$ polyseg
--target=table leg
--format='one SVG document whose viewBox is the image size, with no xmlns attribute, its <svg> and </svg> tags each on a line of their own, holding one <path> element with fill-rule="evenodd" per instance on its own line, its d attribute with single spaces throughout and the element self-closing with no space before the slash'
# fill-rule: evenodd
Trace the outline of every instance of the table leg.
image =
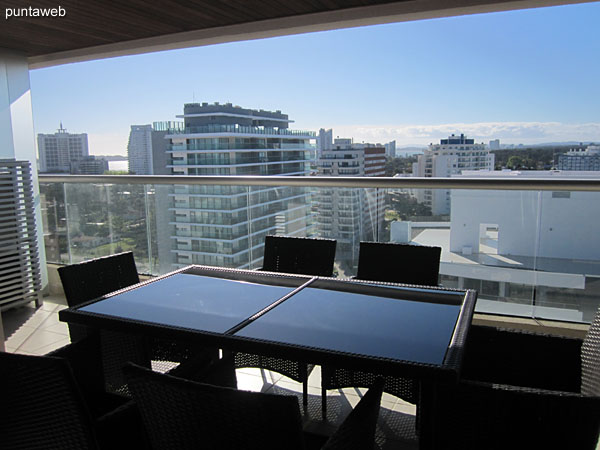
<svg viewBox="0 0 600 450">
<path fill-rule="evenodd" d="M 431 450 L 435 449 L 435 417 L 434 410 L 436 403 L 437 383 L 430 380 L 420 381 L 420 391 L 418 409 L 417 430 L 419 437 L 419 450 Z"/>
</svg>

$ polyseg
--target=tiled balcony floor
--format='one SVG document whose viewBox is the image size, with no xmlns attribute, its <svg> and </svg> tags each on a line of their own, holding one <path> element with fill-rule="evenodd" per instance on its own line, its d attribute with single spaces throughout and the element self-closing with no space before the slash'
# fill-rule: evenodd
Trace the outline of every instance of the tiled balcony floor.
<svg viewBox="0 0 600 450">
<path fill-rule="evenodd" d="M 36 310 L 32 307 L 27 306 L 7 311 L 2 314 L 6 343 L 6 351 L 37 355 L 43 355 L 70 342 L 67 325 L 58 320 L 58 311 L 66 307 L 63 297 L 46 297 L 42 307 Z M 304 414 L 305 430 L 320 434 L 330 434 L 338 426 L 357 403 L 366 390 L 362 389 L 342 389 L 328 392 L 328 421 L 323 421 L 321 411 L 320 367 L 316 366 L 309 378 L 309 388 L 308 411 Z M 415 406 L 384 393 L 382 400 L 376 438 L 376 448 L 380 450 L 397 449 L 418 449 L 418 442 L 414 432 Z M 241 369 L 237 371 L 238 388 L 253 391 L 270 392 L 285 395 L 297 395 L 301 406 L 302 394 L 302 385 L 277 373 L 256 369 Z"/>
</svg>

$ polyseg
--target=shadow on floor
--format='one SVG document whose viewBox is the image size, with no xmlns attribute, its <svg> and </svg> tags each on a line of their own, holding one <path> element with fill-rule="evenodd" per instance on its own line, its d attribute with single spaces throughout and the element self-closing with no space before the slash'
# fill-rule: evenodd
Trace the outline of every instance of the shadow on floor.
<svg viewBox="0 0 600 450">
<path fill-rule="evenodd" d="M 418 449 L 418 439 L 415 432 L 415 416 L 398 411 L 388 409 L 381 407 L 376 434 L 376 450 L 409 450 Z M 303 413 L 304 429 L 309 432 L 326 437 L 332 434 L 352 410 L 353 406 L 345 395 L 332 395 L 327 397 L 327 420 L 322 419 L 321 396 L 309 394 L 307 411 Z M 302 406 L 302 392 L 287 389 L 274 384 L 268 391 L 272 393 L 282 395 L 294 395 L 298 397 L 299 403 Z"/>
<path fill-rule="evenodd" d="M 27 305 L 11 309 L 2 312 L 2 321 L 5 339 L 8 339 L 13 334 L 36 313 L 37 309 L 32 306 Z"/>
</svg>

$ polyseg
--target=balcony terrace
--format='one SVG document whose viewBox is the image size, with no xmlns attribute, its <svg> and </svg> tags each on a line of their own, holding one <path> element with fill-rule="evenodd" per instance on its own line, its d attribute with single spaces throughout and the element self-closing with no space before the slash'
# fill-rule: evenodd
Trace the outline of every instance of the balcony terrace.
<svg viewBox="0 0 600 450">
<path fill-rule="evenodd" d="M 357 267 L 355 245 L 359 240 L 409 242 L 443 247 L 440 283 L 448 287 L 477 288 L 480 300 L 474 323 L 509 327 L 567 336 L 583 337 L 600 302 L 600 274 L 598 267 L 597 207 L 600 184 L 597 179 L 521 179 L 505 180 L 416 178 L 412 179 L 299 177 L 91 176 L 37 176 L 29 70 L 105 58 L 361 26 L 578 3 L 586 0 L 428 0 L 272 1 L 220 2 L 196 0 L 189 5 L 173 0 L 162 2 L 158 10 L 150 4 L 134 7 L 128 2 L 63 0 L 60 5 L 69 13 L 60 21 L 50 17 L 6 19 L 0 32 L 0 147 L 1 158 L 29 161 L 32 167 L 33 193 L 45 298 L 39 308 L 28 305 L 1 311 L 0 346 L 11 352 L 41 355 L 69 342 L 65 324 L 58 321 L 57 312 L 65 307 L 55 267 L 125 250 L 134 250 L 139 272 L 152 277 L 194 260 L 190 236 L 224 244 L 247 239 L 247 254 L 239 254 L 235 265 L 258 268 L 262 258 L 262 244 L 265 234 L 318 235 L 318 216 L 331 217 L 335 202 L 327 201 L 328 191 L 352 189 L 364 203 L 370 200 L 361 190 L 372 189 L 387 199 L 384 207 L 393 210 L 394 196 L 424 194 L 431 204 L 435 191 L 451 192 L 455 217 L 414 216 L 404 210 L 395 210 L 398 220 L 386 220 L 380 206 L 361 205 L 360 211 L 374 211 L 369 230 L 353 230 L 344 234 L 344 259 L 336 262 L 337 277 L 353 276 Z M 247 219 L 227 227 L 215 223 L 199 227 L 174 221 L 162 213 L 176 207 L 174 194 L 229 194 L 246 196 Z M 390 396 L 383 397 L 377 440 L 378 449 L 417 448 L 414 426 L 414 407 Z M 254 127 L 242 128 L 203 127 L 189 130 L 174 122 L 163 129 L 181 140 L 198 133 L 210 138 L 232 133 L 265 139 L 313 139 L 314 132 Z M 330 424 L 324 424 L 319 416 L 319 371 L 313 372 L 309 380 L 310 407 L 304 420 L 320 431 L 339 421 L 363 393 L 359 390 L 331 391 Z M 264 200 L 252 197 L 265 186 L 270 189 L 291 188 L 302 190 L 309 204 L 290 204 L 263 222 L 251 223 L 251 208 Z M 299 394 L 299 385 L 270 372 L 240 371 L 238 377 L 242 389 Z M 496 206 L 470 222 L 464 212 L 480 213 L 469 201 Z M 282 150 L 309 149 L 313 147 L 282 144 Z M 218 251 L 212 254 L 215 264 L 225 261 Z M 174 146 L 172 152 L 193 149 Z M 327 236 L 343 240 L 332 231 Z"/>
<path fill-rule="evenodd" d="M 161 231 L 156 227 L 155 216 L 161 205 L 157 200 L 159 190 L 174 190 L 175 186 L 235 186 L 251 195 L 252 189 L 281 188 L 290 185 L 303 190 L 305 202 L 318 197 L 318 190 L 375 189 L 386 197 L 411 189 L 453 189 L 453 194 L 459 192 L 485 194 L 516 193 L 526 200 L 530 193 L 557 192 L 583 192 L 596 195 L 600 188 L 599 180 L 504 180 L 446 179 L 348 179 L 313 177 L 301 179 L 296 177 L 261 178 L 124 176 L 48 176 L 40 176 L 48 259 L 49 289 L 42 308 L 23 307 L 6 312 L 3 317 L 7 351 L 32 354 L 44 354 L 69 342 L 66 325 L 58 321 L 57 312 L 66 306 L 56 272 L 58 266 L 124 250 L 133 250 L 141 273 L 151 276 L 182 266 L 182 261 L 172 258 L 172 247 L 166 254 L 161 251 L 165 238 L 169 248 L 174 238 L 171 227 Z M 497 247 L 498 234 L 488 226 L 485 231 L 486 240 L 471 256 L 451 251 L 450 234 L 457 221 L 424 223 L 415 223 L 410 236 L 413 243 L 442 246 L 443 250 L 440 282 L 449 287 L 472 287 L 477 275 L 481 284 L 488 278 L 502 280 L 510 286 L 511 277 L 520 290 L 504 287 L 504 296 L 478 286 L 481 307 L 473 320 L 475 324 L 498 326 L 571 337 L 583 337 L 589 325 L 590 312 L 599 306 L 598 297 L 585 281 L 596 262 L 574 260 L 571 268 L 584 270 L 577 276 L 585 280 L 577 287 L 560 285 L 560 279 L 554 271 L 546 278 L 546 270 L 557 271 L 566 264 L 557 260 L 551 269 L 545 260 L 531 256 L 537 265 L 525 264 L 524 258 L 513 256 L 523 267 L 506 270 Z M 377 438 L 377 449 L 418 449 L 418 439 L 414 431 L 415 406 L 387 394 L 382 401 Z M 304 418 L 306 428 L 327 435 L 357 402 L 364 390 L 343 389 L 330 392 L 329 422 L 325 423 L 320 416 L 320 373 L 317 368 L 309 378 L 309 409 Z M 301 395 L 302 385 L 273 372 L 256 369 L 238 369 L 239 388 L 257 391 Z M 108 236 L 96 245 L 82 247 L 76 237 L 102 235 L 101 226 L 89 228 L 90 210 L 103 211 L 101 217 L 94 217 L 95 224 L 106 224 Z M 344 252 L 344 258 L 336 261 L 337 276 L 348 276 L 354 274 L 356 253 Z M 245 236 L 255 253 L 251 258 L 251 267 L 261 267 L 260 253 L 264 234 L 256 232 Z M 392 225 L 382 217 L 373 240 L 390 241 Z M 88 204 L 90 196 L 82 195 L 81 183 L 99 193 L 97 203 Z M 554 295 L 543 299 L 539 292 L 550 282 L 554 283 Z M 303 227 L 296 235 L 318 235 L 317 227 Z M 328 216 L 333 205 L 320 205 L 309 214 L 318 216 L 321 207 Z M 553 301 L 562 289 L 569 300 L 561 305 Z M 126 191 L 129 198 L 127 204 L 118 200 Z M 572 216 L 573 226 L 581 223 L 582 217 Z M 354 229 L 352 241 L 356 243 L 360 238 Z M 246 206 L 249 212 L 255 206 L 250 201 Z M 281 234 L 294 234 L 292 230 L 283 229 Z M 528 273 L 526 282 L 519 272 Z M 504 206 L 510 209 L 510 196 L 506 196 L 508 204 Z M 369 196 L 358 196 L 366 202 Z M 162 257 L 170 258 L 166 264 Z"/>
</svg>

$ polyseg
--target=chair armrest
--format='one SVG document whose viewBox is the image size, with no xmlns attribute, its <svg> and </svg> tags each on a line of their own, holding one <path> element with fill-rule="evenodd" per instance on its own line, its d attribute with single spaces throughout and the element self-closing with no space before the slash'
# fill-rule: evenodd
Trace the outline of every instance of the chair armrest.
<svg viewBox="0 0 600 450">
<path fill-rule="evenodd" d="M 83 339 L 64 346 L 49 353 L 45 356 L 60 357 L 66 359 L 69 363 L 77 381 L 86 396 L 91 393 L 95 393 L 104 392 L 104 380 L 101 353 L 100 333 L 91 333 Z"/>
<path fill-rule="evenodd" d="M 375 436 L 376 426 L 379 414 L 381 397 L 383 392 L 384 382 L 384 378 L 377 378 L 374 384 L 367 392 L 348 416 L 326 443 L 322 450 L 360 450 L 373 449 L 375 442 Z"/>
<path fill-rule="evenodd" d="M 478 382 L 462 382 L 457 386 L 439 386 L 436 394 L 434 405 L 423 403 L 420 408 L 432 408 L 433 420 L 429 421 L 427 430 L 421 429 L 421 433 L 428 433 L 435 441 L 434 448 L 457 449 L 556 448 L 596 449 L 600 424 L 600 397 L 587 397 L 580 394 Z"/>
<path fill-rule="evenodd" d="M 128 399 L 124 396 L 105 391 L 102 361 L 100 347 L 100 337 L 99 333 L 93 333 L 83 339 L 62 347 L 47 354 L 46 356 L 59 357 L 67 360 L 88 407 L 90 413 L 93 418 L 97 418 L 123 405 Z"/>
<path fill-rule="evenodd" d="M 485 381 L 516 386 L 531 387 L 569 392 L 579 392 L 581 381 L 581 347 L 583 340 L 560 337 L 521 331 L 482 326 L 472 326 L 469 332 L 463 369 L 461 376 L 463 379 Z"/>
<path fill-rule="evenodd" d="M 101 449 L 150 449 L 141 417 L 136 404 L 132 399 L 119 407 L 105 414 L 96 420 L 95 426 L 98 441 Z"/>
</svg>

